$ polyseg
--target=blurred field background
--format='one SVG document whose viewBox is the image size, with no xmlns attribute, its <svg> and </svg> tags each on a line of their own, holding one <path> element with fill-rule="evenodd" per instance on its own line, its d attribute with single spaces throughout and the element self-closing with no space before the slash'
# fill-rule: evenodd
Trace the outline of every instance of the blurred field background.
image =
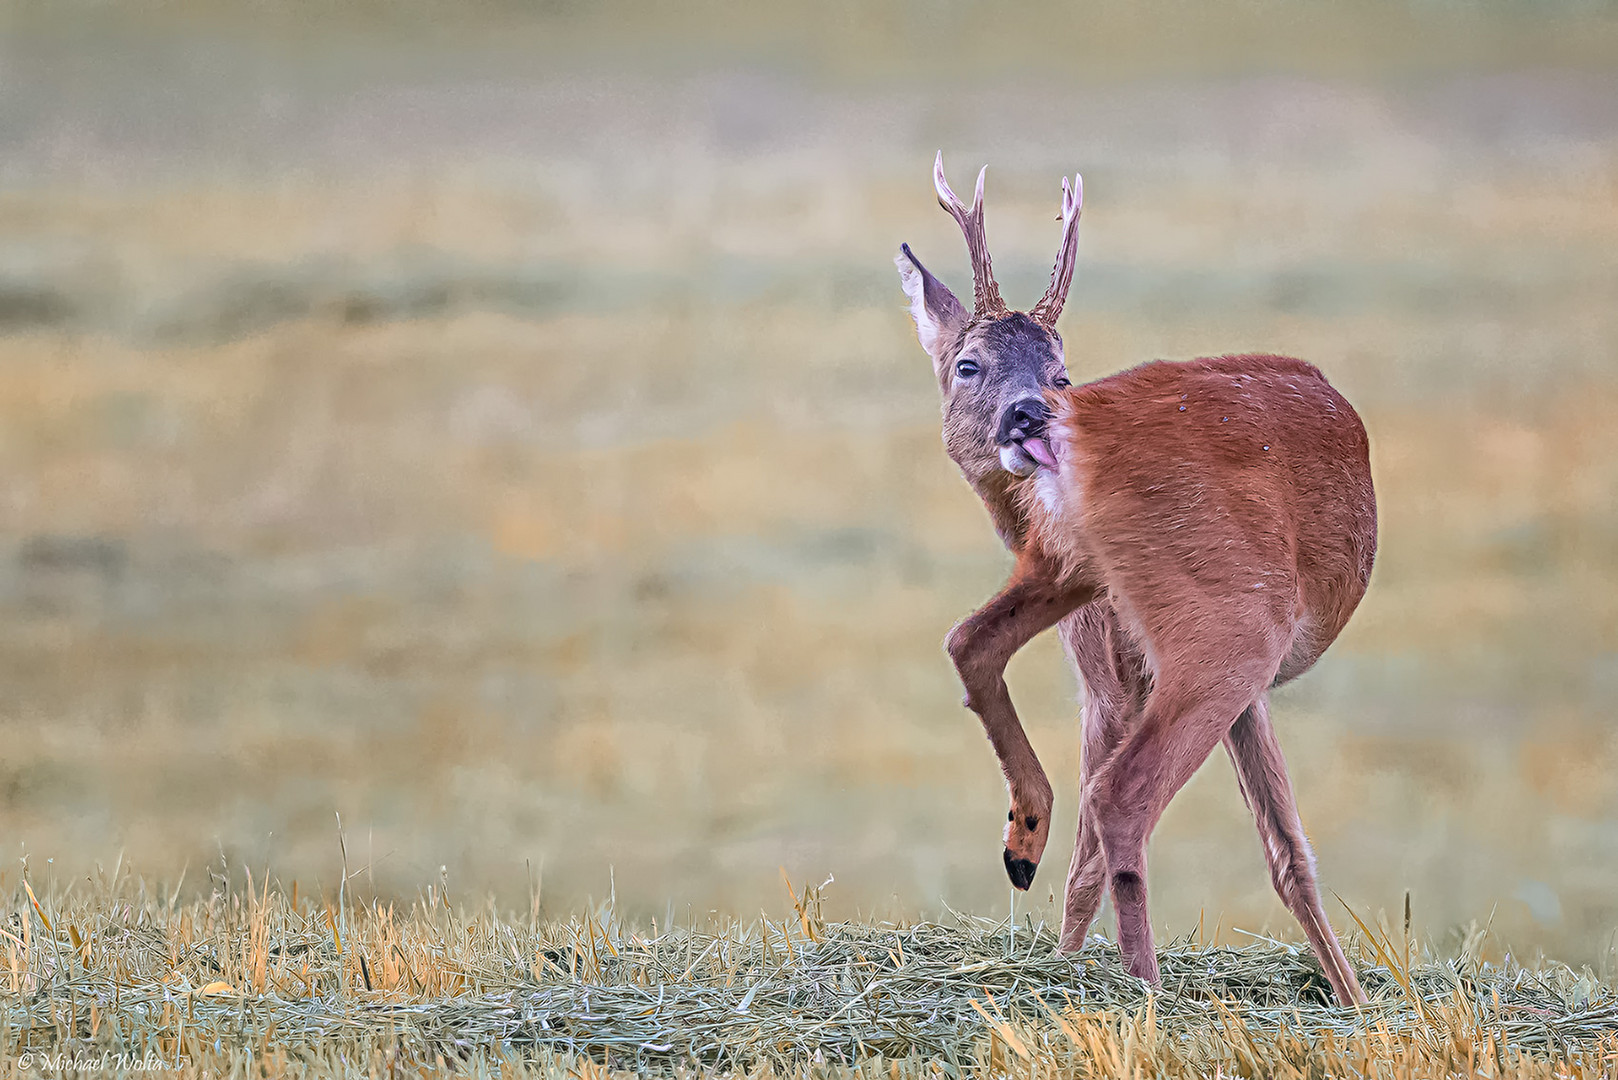
<svg viewBox="0 0 1618 1080">
<path fill-rule="evenodd" d="M 1075 381 L 1148 359 L 1254 349 L 1316 361 L 1360 409 L 1371 432 L 1383 523 L 1380 563 L 1364 607 L 1317 670 L 1276 696 L 1276 715 L 1327 886 L 1361 909 L 1396 908 L 1409 888 L 1424 935 L 1493 916 L 1494 940 L 1613 970 L 1618 886 L 1618 12 L 1606 4 L 999 5 L 853 5 L 6 5 L 0 49 L 0 832 L 8 867 L 69 882 L 99 859 L 202 889 L 223 862 L 335 888 L 341 812 L 350 864 L 379 895 L 412 895 L 427 882 L 519 903 L 537 879 L 553 912 L 613 893 L 622 914 L 781 911 L 780 867 L 800 882 L 832 875 L 827 915 L 1006 911 L 1000 776 L 938 643 L 950 625 L 995 590 L 1009 562 L 939 445 L 935 383 L 904 315 L 891 257 L 902 239 L 958 289 L 969 284 L 961 239 L 929 189 L 931 155 L 942 146 L 958 188 L 989 161 L 989 237 L 1008 300 L 1036 299 L 1055 253 L 1058 176 L 1080 169 L 1087 183 L 1080 264 L 1063 328 Z M 1162 930 L 1296 928 L 1274 898 L 1228 763 L 1218 757 L 1175 802 L 1152 844 L 1154 912 Z M 1077 806 L 1076 689 L 1052 640 L 1014 661 L 1012 688 L 1070 822 Z M 1024 908 L 1050 920 L 1072 839 L 1062 826 Z"/>
</svg>

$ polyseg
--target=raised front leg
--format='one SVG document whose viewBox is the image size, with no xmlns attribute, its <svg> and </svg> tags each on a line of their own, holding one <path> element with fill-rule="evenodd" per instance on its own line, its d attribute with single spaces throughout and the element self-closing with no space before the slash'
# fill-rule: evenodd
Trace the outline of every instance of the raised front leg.
<svg viewBox="0 0 1618 1080">
<path fill-rule="evenodd" d="M 1019 574 L 990 602 L 956 626 L 946 638 L 946 647 L 965 688 L 965 704 L 979 716 L 1006 778 L 1011 804 L 1005 835 L 1004 861 L 1011 883 L 1020 890 L 1029 888 L 1048 839 L 1053 790 L 1016 713 L 1003 677 L 1007 662 L 1026 642 L 1096 596 L 1092 586 L 1058 583 L 1029 568 L 1019 567 Z"/>
</svg>

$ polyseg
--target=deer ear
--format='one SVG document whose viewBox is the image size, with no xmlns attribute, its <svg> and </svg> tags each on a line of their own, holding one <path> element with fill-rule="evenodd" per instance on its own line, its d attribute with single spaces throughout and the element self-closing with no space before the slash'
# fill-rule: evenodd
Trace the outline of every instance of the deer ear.
<svg viewBox="0 0 1618 1080">
<path fill-rule="evenodd" d="M 943 352 L 955 343 L 968 320 L 968 314 L 954 294 L 925 268 L 912 253 L 906 243 L 895 260 L 921 345 L 938 365 L 944 361 Z"/>
</svg>

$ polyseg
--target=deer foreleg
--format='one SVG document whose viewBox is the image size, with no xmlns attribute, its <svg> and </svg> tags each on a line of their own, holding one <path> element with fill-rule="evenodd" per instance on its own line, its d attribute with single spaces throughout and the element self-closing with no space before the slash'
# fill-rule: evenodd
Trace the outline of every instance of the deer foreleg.
<svg viewBox="0 0 1618 1080">
<path fill-rule="evenodd" d="M 1069 953 L 1081 949 L 1103 899 L 1107 881 L 1106 867 L 1093 814 L 1081 803 L 1074 851 L 1064 891 L 1064 907 L 1058 948 Z M 1087 736 L 1080 773 L 1080 791 L 1086 790 L 1109 751 L 1093 752 L 1091 741 Z M 1086 729 L 1090 726 L 1092 705 L 1086 703 Z"/>
<path fill-rule="evenodd" d="M 1011 806 L 1005 831 L 1004 863 L 1012 885 L 1025 891 L 1029 887 L 1048 839 L 1053 790 L 1016 713 L 1003 677 L 1007 662 L 1026 642 L 1096 596 L 1095 588 L 1062 583 L 1024 571 L 987 604 L 956 626 L 946 638 L 946 647 L 965 688 L 965 704 L 979 716 L 1008 785 Z"/>
</svg>

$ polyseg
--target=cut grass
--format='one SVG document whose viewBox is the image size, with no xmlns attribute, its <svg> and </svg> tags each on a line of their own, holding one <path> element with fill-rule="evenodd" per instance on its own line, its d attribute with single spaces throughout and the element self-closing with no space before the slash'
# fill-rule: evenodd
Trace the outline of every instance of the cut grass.
<svg viewBox="0 0 1618 1080">
<path fill-rule="evenodd" d="M 1481 932 L 1469 936 L 1453 959 L 1413 962 L 1409 945 L 1359 920 L 1353 953 L 1371 1002 L 1358 1011 L 1336 1006 L 1307 947 L 1259 937 L 1243 948 L 1174 943 L 1162 951 L 1163 988 L 1154 994 L 1124 972 L 1111 945 L 1098 941 L 1075 958 L 1056 953 L 1051 928 L 967 918 L 909 924 L 825 922 L 815 888 L 794 896 L 791 917 L 684 927 L 624 925 L 609 907 L 557 919 L 500 912 L 492 903 L 468 910 L 434 885 L 408 906 L 319 898 L 261 881 L 189 901 L 117 873 L 40 896 L 26 879 L 12 886 L 0 953 L 0 1056 L 44 1072 L 66 1060 L 169 1064 L 190 1073 L 354 1075 L 384 1071 L 598 1075 L 602 1070 L 671 1073 L 1085 1076 L 1168 1075 L 1496 1076 L 1605 1075 L 1618 1045 L 1618 997 L 1586 971 L 1481 960 Z"/>
</svg>

